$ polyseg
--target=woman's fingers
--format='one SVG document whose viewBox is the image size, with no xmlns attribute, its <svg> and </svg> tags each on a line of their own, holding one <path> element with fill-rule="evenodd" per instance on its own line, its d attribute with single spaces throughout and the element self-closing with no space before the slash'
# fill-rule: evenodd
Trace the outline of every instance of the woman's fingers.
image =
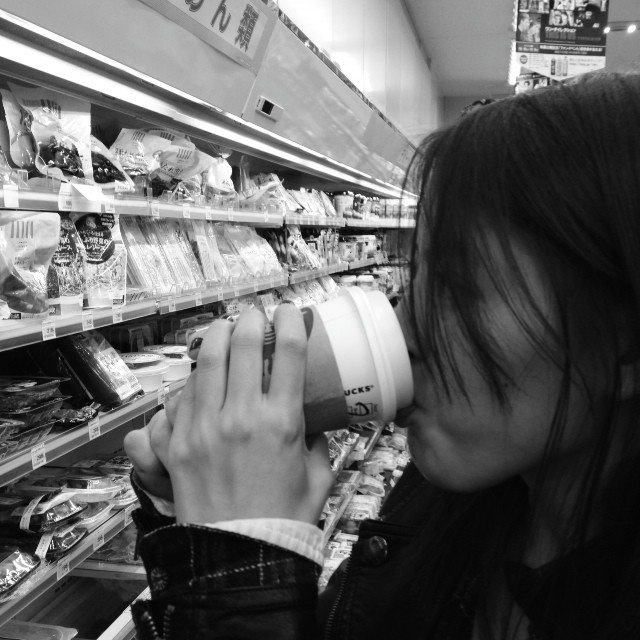
<svg viewBox="0 0 640 640">
<path fill-rule="evenodd" d="M 302 410 L 302 403 L 305 379 L 307 346 L 307 337 L 303 319 L 301 312 L 291 304 L 279 306 L 276 310 L 274 318 L 274 327 L 276 335 L 276 344 L 271 381 L 268 393 L 269 400 L 274 402 L 280 406 L 288 406 L 296 410 Z"/>
<path fill-rule="evenodd" d="M 205 412 L 218 412 L 224 404 L 227 388 L 229 349 L 234 328 L 233 324 L 226 320 L 216 320 L 211 326 L 204 336 L 198 357 L 197 368 L 195 374 L 195 385 L 193 389 L 193 393 L 199 404 Z M 182 406 L 185 401 L 180 401 Z"/>
<path fill-rule="evenodd" d="M 235 403 L 246 403 L 248 397 L 257 401 L 261 398 L 262 390 L 263 358 L 263 346 L 266 321 L 265 317 L 260 311 L 253 309 L 240 314 L 236 321 L 231 340 L 231 356 L 229 362 L 227 385 L 226 405 L 232 408 Z"/>
</svg>

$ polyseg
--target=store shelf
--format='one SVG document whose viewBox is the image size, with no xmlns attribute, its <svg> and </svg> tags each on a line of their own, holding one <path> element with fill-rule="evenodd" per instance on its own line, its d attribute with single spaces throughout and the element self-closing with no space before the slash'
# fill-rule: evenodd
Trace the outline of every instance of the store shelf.
<svg viewBox="0 0 640 640">
<path fill-rule="evenodd" d="M 42 442 L 29 449 L 17 452 L 1 461 L 0 466 L 0 487 L 13 482 L 37 468 L 51 462 L 84 445 L 98 437 L 121 426 L 127 422 L 164 403 L 167 397 L 183 387 L 186 381 L 182 380 L 163 387 L 157 392 L 146 394 L 122 407 L 106 413 L 101 413 L 95 418 L 84 425 L 70 430 L 63 433 L 51 434 Z"/>
<path fill-rule="evenodd" d="M 415 221 L 407 219 L 398 220 L 396 219 L 374 218 L 364 219 L 357 219 L 345 218 L 345 226 L 353 228 L 382 229 L 380 228 L 394 229 L 403 228 L 415 228 Z"/>
<path fill-rule="evenodd" d="M 115 580 L 138 580 L 146 582 L 147 578 L 145 567 L 141 564 L 114 563 L 102 561 L 87 559 L 79 567 L 74 570 L 74 576 L 102 579 Z"/>
<path fill-rule="evenodd" d="M 288 275 L 284 272 L 280 275 L 256 279 L 251 282 L 237 285 L 216 286 L 212 285 L 206 288 L 159 299 L 154 296 L 128 303 L 124 306 L 115 308 L 86 310 L 77 315 L 60 317 L 50 316 L 44 319 L 6 320 L 0 322 L 0 351 L 12 349 L 92 329 L 96 329 L 160 313 L 186 310 L 197 306 L 277 287 L 286 286 L 289 282 Z"/>
<path fill-rule="evenodd" d="M 68 554 L 56 562 L 46 566 L 42 569 L 38 579 L 31 590 L 21 597 L 8 601 L 0 606 L 0 626 L 19 613 L 47 591 L 52 588 L 85 560 L 97 549 L 107 542 L 132 522 L 131 515 L 135 505 L 130 506 L 117 512 L 108 520 L 89 534 Z"/>
<path fill-rule="evenodd" d="M 72 211 L 80 213 L 96 211 L 98 207 L 101 213 L 114 213 L 120 215 L 142 216 L 160 218 L 209 220 L 207 221 L 244 223 L 264 227 L 283 227 L 283 214 L 265 211 L 256 211 L 249 209 L 221 209 L 206 205 L 198 205 L 191 203 L 172 204 L 153 199 L 101 196 L 97 202 L 82 197 L 78 192 L 62 199 L 56 190 L 15 189 L 7 190 L 3 188 L 0 192 L 3 207 L 9 209 L 20 209 L 44 211 Z"/>
<path fill-rule="evenodd" d="M 377 256 L 374 258 L 369 258 L 361 260 L 353 261 L 348 263 L 348 270 L 352 271 L 355 270 L 372 266 L 380 265 L 384 263 L 384 261 L 381 256 Z"/>
<path fill-rule="evenodd" d="M 290 225 L 310 226 L 319 227 L 345 227 L 345 218 L 341 217 L 335 217 L 316 215 L 294 214 L 286 214 L 284 220 L 285 224 Z"/>
<path fill-rule="evenodd" d="M 289 284 L 294 284 L 306 281 L 347 270 L 347 263 L 343 262 L 331 265 L 315 270 L 303 271 L 289 274 Z"/>
</svg>

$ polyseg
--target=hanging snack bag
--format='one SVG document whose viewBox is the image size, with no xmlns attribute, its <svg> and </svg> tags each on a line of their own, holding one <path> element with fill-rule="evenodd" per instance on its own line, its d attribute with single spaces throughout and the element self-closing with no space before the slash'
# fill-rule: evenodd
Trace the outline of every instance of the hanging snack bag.
<svg viewBox="0 0 640 640">
<path fill-rule="evenodd" d="M 84 308 L 110 307 L 124 304 L 126 291 L 126 272 L 127 256 L 125 247 L 120 233 L 119 218 L 117 214 L 103 214 L 91 213 L 71 215 L 86 251 L 86 267 L 85 271 L 86 281 L 84 295 Z"/>
<path fill-rule="evenodd" d="M 60 219 L 58 214 L 52 212 L 2 211 L 0 215 L 0 301 L 7 303 L 3 316 L 13 319 L 38 317 L 48 314 L 47 293 L 47 272 L 58 243 L 60 228 Z"/>
<path fill-rule="evenodd" d="M 154 154 L 170 147 L 172 141 L 160 135 L 138 129 L 129 129 L 123 128 L 114 142 L 111 146 L 110 150 L 123 168 L 132 177 L 143 175 L 148 175 L 151 166 L 154 162 Z"/>
<path fill-rule="evenodd" d="M 3 100 L 11 139 L 16 141 L 10 148 L 11 157 L 16 165 L 28 170 L 31 175 L 48 175 L 66 181 L 73 177 L 90 179 L 92 175 L 90 132 L 90 104 L 83 100 L 40 87 L 27 87 L 8 82 L 14 100 L 9 96 L 6 90 L 2 91 Z"/>
<path fill-rule="evenodd" d="M 103 191 L 130 192 L 134 190 L 135 186 L 133 182 L 116 157 L 102 142 L 92 135 L 90 138 L 91 144 L 91 155 L 94 180 L 101 185 Z"/>
<path fill-rule="evenodd" d="M 82 310 L 85 285 L 85 276 L 86 254 L 84 246 L 75 226 L 68 213 L 60 213 L 60 238 L 47 273 L 47 290 L 49 310 L 49 314 L 57 316 L 78 313 Z"/>
</svg>

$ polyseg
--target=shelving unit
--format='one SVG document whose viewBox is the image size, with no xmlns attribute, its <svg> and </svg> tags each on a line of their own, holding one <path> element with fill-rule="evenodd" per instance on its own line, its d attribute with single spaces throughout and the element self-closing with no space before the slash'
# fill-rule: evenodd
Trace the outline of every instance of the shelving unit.
<svg viewBox="0 0 640 640">
<path fill-rule="evenodd" d="M 129 123 L 178 130 L 198 144 L 221 143 L 260 162 L 313 178 L 316 185 L 343 187 L 384 198 L 400 198 L 405 195 L 398 186 L 342 162 L 221 109 L 215 105 L 87 47 L 82 46 L 0 8 L 0 79 L 25 81 L 87 100 L 96 111 L 106 112 Z M 205 203 L 172 203 L 160 198 L 133 198 L 123 194 L 107 195 L 83 183 L 60 190 L 51 180 L 49 189 L 32 189 L 22 182 L 18 188 L 0 188 L 0 208 L 60 212 L 96 212 L 129 216 L 239 223 L 266 228 L 280 228 L 286 225 L 348 229 L 385 229 L 412 228 L 412 221 L 379 218 L 362 220 L 237 207 L 221 208 Z M 167 314 L 338 273 L 386 263 L 386 255 L 350 263 L 342 262 L 315 270 L 281 274 L 232 286 L 209 283 L 200 290 L 178 291 L 166 297 L 153 292 L 132 292 L 123 307 L 87 310 L 72 316 L 0 321 L 0 357 L 10 358 L 10 350 L 74 334 L 160 314 Z M 60 433 L 52 433 L 40 444 L 0 460 L 0 486 L 4 486 L 39 468 L 96 443 L 158 406 L 184 385 L 184 381 L 161 388 L 157 393 L 146 394 L 113 411 L 102 413 L 85 425 Z M 0 626 L 60 584 L 69 575 L 144 580 L 140 567 L 112 566 L 87 560 L 94 551 L 130 524 L 132 507 L 117 512 L 60 561 L 42 568 L 34 588 L 24 596 L 0 605 Z M 125 640 L 135 635 L 128 608 L 101 636 L 102 640 Z"/>
<path fill-rule="evenodd" d="M 41 569 L 33 588 L 21 597 L 11 600 L 0 605 L 0 626 L 6 622 L 52 588 L 91 555 L 94 551 L 107 542 L 131 523 L 131 514 L 133 510 L 133 505 L 117 512 L 108 520 L 89 534 L 71 551 L 64 557 L 56 563 L 52 563 Z"/>
</svg>

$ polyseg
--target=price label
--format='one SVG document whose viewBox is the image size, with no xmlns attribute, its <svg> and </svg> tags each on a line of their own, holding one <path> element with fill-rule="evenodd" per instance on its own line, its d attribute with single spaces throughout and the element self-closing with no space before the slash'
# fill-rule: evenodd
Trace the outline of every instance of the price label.
<svg viewBox="0 0 640 640">
<path fill-rule="evenodd" d="M 168 301 L 168 309 L 170 313 L 176 312 L 176 302 L 175 298 L 170 298 Z"/>
<path fill-rule="evenodd" d="M 108 201 L 104 202 L 104 213 L 108 213 L 115 214 L 116 211 L 115 202 L 110 200 L 111 201 Z"/>
<path fill-rule="evenodd" d="M 164 405 L 166 397 L 166 387 L 162 386 L 158 388 L 157 393 L 157 402 L 158 406 Z"/>
<path fill-rule="evenodd" d="M 132 516 L 132 514 L 135 508 L 135 504 L 134 504 L 127 506 L 124 512 L 124 526 L 126 527 L 130 525 L 133 521 Z"/>
<path fill-rule="evenodd" d="M 3 191 L 4 197 L 4 207 L 9 209 L 14 208 L 19 208 L 19 193 L 17 185 L 4 185 Z"/>
<path fill-rule="evenodd" d="M 154 199 L 151 203 L 151 213 L 152 217 L 157 218 L 160 216 L 160 208 L 159 201 L 155 200 Z"/>
<path fill-rule="evenodd" d="M 254 282 L 253 285 L 253 289 L 256 294 L 261 288 L 261 287 L 258 282 Z"/>
<path fill-rule="evenodd" d="M 123 314 L 122 309 L 113 309 L 112 312 L 112 319 L 114 324 L 123 322 Z"/>
<path fill-rule="evenodd" d="M 269 215 L 268 211 L 265 211 L 264 214 L 264 222 L 267 223 L 269 222 Z"/>
<path fill-rule="evenodd" d="M 236 286 L 234 286 L 233 293 L 236 298 L 240 296 L 240 292 L 238 287 Z"/>
<path fill-rule="evenodd" d="M 101 434 L 100 429 L 99 416 L 97 416 L 88 421 L 88 425 L 89 435 L 89 439 L 92 440 L 100 436 Z"/>
<path fill-rule="evenodd" d="M 231 209 L 229 209 L 227 213 L 227 217 L 229 222 L 234 222 L 234 211 Z"/>
<path fill-rule="evenodd" d="M 200 306 L 203 304 L 202 293 L 198 291 L 198 292 L 195 293 L 195 304 L 196 306 Z"/>
<path fill-rule="evenodd" d="M 94 329 L 94 319 L 93 310 L 86 310 L 82 312 L 82 325 L 83 331 L 92 330 Z"/>
<path fill-rule="evenodd" d="M 51 318 L 43 321 L 42 324 L 42 337 L 44 341 L 54 339 L 56 338 L 56 331 L 55 320 Z"/>
<path fill-rule="evenodd" d="M 36 469 L 46 464 L 46 452 L 44 443 L 41 443 L 31 448 L 32 469 Z"/>
<path fill-rule="evenodd" d="M 69 574 L 70 570 L 70 564 L 69 559 L 62 559 L 58 562 L 57 569 L 57 580 L 59 581 Z"/>
<path fill-rule="evenodd" d="M 208 222 L 209 221 L 213 220 L 213 212 L 211 208 L 210 207 L 206 207 L 205 210 L 205 218 Z"/>
<path fill-rule="evenodd" d="M 61 211 L 71 211 L 73 206 L 72 187 L 70 183 L 61 183 L 58 195 L 58 209 Z"/>
<path fill-rule="evenodd" d="M 191 210 L 189 205 L 187 204 L 183 204 L 183 218 L 188 219 L 192 218 L 191 217 Z"/>
<path fill-rule="evenodd" d="M 224 291 L 222 286 L 218 286 L 216 290 L 216 293 L 218 300 L 223 300 L 224 298 Z"/>
<path fill-rule="evenodd" d="M 100 549 L 105 543 L 105 537 L 104 530 L 101 528 L 95 532 L 94 536 L 93 547 L 94 551 Z"/>
</svg>

